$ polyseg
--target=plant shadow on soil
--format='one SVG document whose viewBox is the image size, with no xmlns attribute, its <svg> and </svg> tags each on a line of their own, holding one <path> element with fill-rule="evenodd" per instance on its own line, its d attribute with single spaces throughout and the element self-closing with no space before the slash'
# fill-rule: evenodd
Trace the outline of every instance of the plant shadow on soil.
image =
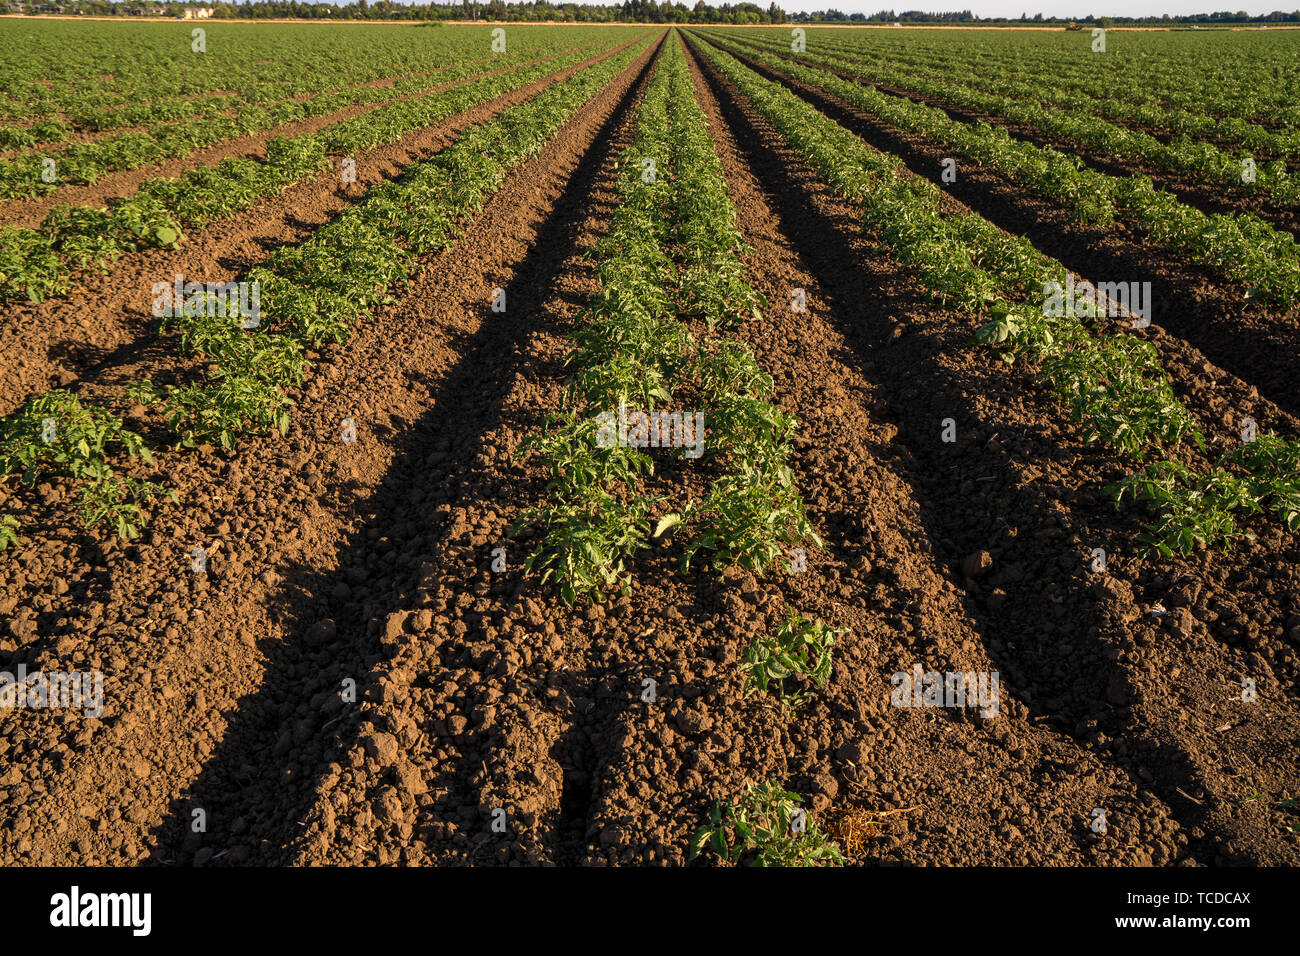
<svg viewBox="0 0 1300 956">
<path fill-rule="evenodd" d="M 128 313 L 127 318 L 135 332 L 130 338 L 111 347 L 99 346 L 81 340 L 71 339 L 53 343 L 49 350 L 49 358 L 55 365 L 64 365 L 78 369 L 77 381 L 90 381 L 113 385 L 128 382 L 133 378 L 136 366 L 144 364 L 163 369 L 177 360 L 173 345 L 155 334 L 153 317 L 140 313 Z"/>
<path fill-rule="evenodd" d="M 336 694 L 345 678 L 355 678 L 359 694 L 387 658 L 379 636 L 385 613 L 415 606 L 420 563 L 443 549 L 448 529 L 436 529 L 432 508 L 412 504 L 412 488 L 444 489 L 437 500 L 455 503 L 485 447 L 483 438 L 508 418 L 502 405 L 527 353 L 522 346 L 564 262 L 573 254 L 592 190 L 612 151 L 611 140 L 649 74 L 651 57 L 600 128 L 541 225 L 531 251 L 504 287 L 511 309 L 505 314 L 487 313 L 479 329 L 454 345 L 458 358 L 425 400 L 430 410 L 394 437 L 398 450 L 380 485 L 369 498 L 357 501 L 354 510 L 368 517 L 339 552 L 335 569 L 325 571 L 307 564 L 285 569 L 285 582 L 271 610 L 285 638 L 259 642 L 267 663 L 259 688 L 237 704 L 224 737 L 187 793 L 173 801 L 169 816 L 155 831 L 150 863 L 187 863 L 199 846 L 228 849 L 235 843 L 245 848 L 234 861 L 276 865 L 291 863 L 302 822 L 316 802 L 316 786 L 333 762 L 342 764 L 357 742 L 359 718 L 349 714 L 329 738 L 321 733 L 324 717 L 305 696 L 292 700 L 293 688 L 310 683 Z M 481 795 L 471 782 L 480 745 L 473 727 L 456 740 L 461 757 L 454 767 L 440 766 L 429 789 L 447 791 L 436 804 L 419 812 L 471 822 Z M 577 729 L 558 743 L 556 751 L 567 763 L 558 829 L 586 816 L 591 793 L 589 752 Z M 396 556 L 392 575 L 377 579 L 361 570 L 374 567 L 375 542 L 385 537 Z M 286 747 L 283 738 L 304 718 L 319 749 L 295 767 L 295 755 L 312 753 L 305 747 Z M 485 817 L 473 851 L 484 861 L 505 839 L 491 834 Z M 315 647 L 314 631 L 323 619 L 334 620 L 338 640 L 332 648 Z M 191 810 L 204 808 L 209 829 L 200 842 L 190 834 Z M 438 650 L 445 658 L 456 655 L 462 641 L 448 639 Z M 359 585 L 374 595 L 371 600 L 341 598 Z M 574 679 L 586 686 L 596 675 L 582 673 Z M 574 840 L 555 834 L 557 846 Z M 456 245 L 442 255 L 459 255 Z"/>
<path fill-rule="evenodd" d="M 1290 414 L 1300 415 L 1300 395 L 1294 385 L 1300 374 L 1300 355 L 1296 351 L 1295 308 L 1244 326 L 1229 317 L 1243 308 L 1243 300 L 1232 291 L 1237 285 L 1186 259 L 1182 254 L 1141 240 L 1135 230 L 1132 234 L 1074 223 L 1067 213 L 977 166 L 975 175 L 959 175 L 954 183 L 941 183 L 943 189 L 970 209 L 1011 234 L 1024 237 L 1039 250 L 1092 281 L 1151 282 L 1153 297 L 1151 320 L 1195 348 L 1216 365 L 1258 388 L 1260 392 Z M 867 113 L 742 56 L 745 65 L 803 99 L 873 147 L 893 155 L 916 174 L 940 185 L 940 157 L 945 149 L 902 134 L 871 119 Z"/>
<path fill-rule="evenodd" d="M 937 308 L 927 296 L 900 292 L 895 281 L 854 248 L 851 237 L 860 235 L 860 225 L 846 216 L 829 218 L 809 200 L 821 187 L 801 161 L 794 162 L 772 150 L 739 107 L 736 94 L 702 55 L 694 57 L 748 163 L 767 193 L 781 228 L 809 273 L 819 281 L 831 312 L 847 343 L 889 397 L 887 413 L 900 430 L 896 441 L 912 454 L 893 465 L 914 489 L 923 527 L 939 554 L 954 564 L 964 555 L 991 547 L 986 523 L 967 519 L 972 508 L 986 507 L 981 501 L 958 499 L 955 487 L 941 485 L 953 462 L 932 437 L 942 415 L 967 408 L 963 393 L 986 393 L 988 385 L 968 369 L 964 381 L 937 364 L 922 335 L 908 335 L 889 345 L 890 318 Z M 1135 688 L 1097 637 L 1110 626 L 1100 614 L 1097 599 L 1081 589 L 1071 572 L 1060 570 L 1060 554 L 1037 553 L 1023 557 L 1033 576 L 1009 592 L 1004 605 L 995 612 L 965 600 L 972 628 L 1001 675 L 1005 692 L 1026 702 L 1031 720 L 1041 718 L 1106 764 L 1116 765 L 1116 758 L 1088 742 L 1090 720 L 1111 739 L 1128 738 L 1144 761 L 1156 754 L 1156 742 L 1121 709 L 1106 703 L 1113 681 L 1132 699 Z M 1016 487 L 1019 462 L 1008 449 L 1019 447 L 1047 453 L 1041 436 L 1008 420 L 996 423 L 1002 445 L 982 450 L 977 464 L 984 475 L 996 475 L 1000 487 Z M 1177 788 L 1196 792 L 1195 771 L 1187 755 L 1160 741 L 1159 794 L 1186 828 L 1200 824 L 1204 812 L 1175 796 Z M 1042 490 L 1020 489 L 1017 514 L 1001 516 L 1024 529 L 1055 522 L 1054 500 Z M 1105 508 L 1071 504 L 1103 546 L 1132 537 L 1132 529 Z M 1138 762 L 1131 757 L 1119 766 L 1140 794 L 1153 789 L 1138 776 Z M 1055 584 L 1071 614 L 1059 614 L 1054 625 L 1045 596 Z M 870 517 L 859 513 L 837 516 L 849 528 Z M 940 348 L 969 349 L 968 337 L 945 341 Z M 1051 688 L 1042 694 L 1025 695 L 1035 683 Z M 1072 648 L 1067 654 L 1058 649 L 1063 642 Z"/>
</svg>

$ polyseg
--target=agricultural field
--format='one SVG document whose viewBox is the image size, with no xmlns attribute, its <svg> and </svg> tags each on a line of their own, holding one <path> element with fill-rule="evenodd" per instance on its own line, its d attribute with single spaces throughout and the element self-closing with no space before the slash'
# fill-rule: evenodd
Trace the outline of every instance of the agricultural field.
<svg viewBox="0 0 1300 956">
<path fill-rule="evenodd" d="M 1295 866 L 1300 860 L 1300 38 L 1294 31 L 1125 32 L 446 24 L 123 23 L 0 18 L 0 863 L 6 866 L 507 865 Z"/>
</svg>

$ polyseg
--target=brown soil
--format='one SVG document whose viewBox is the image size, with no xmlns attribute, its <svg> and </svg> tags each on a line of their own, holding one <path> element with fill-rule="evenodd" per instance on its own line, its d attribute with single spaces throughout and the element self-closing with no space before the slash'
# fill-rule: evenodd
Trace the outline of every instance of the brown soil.
<svg viewBox="0 0 1300 956">
<path fill-rule="evenodd" d="M 1297 714 L 1285 691 L 1296 679 L 1297 607 L 1300 553 L 1291 537 L 1264 522 L 1257 545 L 1228 557 L 1208 555 L 1198 562 L 1148 562 L 1131 556 L 1136 515 L 1114 513 L 1099 488 L 1123 473 L 1103 451 L 1081 446 L 1053 403 L 1034 401 L 1032 383 L 970 350 L 971 317 L 943 311 L 909 287 L 905 272 L 861 236 L 854 211 L 827 194 L 748 104 L 715 75 L 709 85 L 721 98 L 725 123 L 738 134 L 745 164 L 766 184 L 782 234 L 826 287 L 828 319 L 844 333 L 880 403 L 878 417 L 899 429 L 891 444 L 896 469 L 920 505 L 920 524 L 975 623 L 972 642 L 996 666 L 1032 726 L 1054 729 L 1136 788 L 1128 851 L 1144 862 L 1279 860 L 1295 854 L 1296 846 L 1275 833 L 1264 839 L 1262 821 L 1238 801 L 1252 792 L 1241 777 L 1270 780 L 1260 792 L 1290 792 L 1292 771 L 1280 757 L 1295 734 Z M 1274 715 L 1233 707 L 1231 686 L 1263 664 L 1271 672 Z M 1030 847 L 1043 845 L 1050 819 L 1015 825 Z M 971 580 L 966 558 L 982 550 L 992 555 L 992 569 Z M 1110 555 L 1107 575 L 1091 574 L 1086 561 L 1094 546 Z M 939 442 L 940 422 L 955 417 L 961 438 L 954 446 Z M 883 496 L 872 495 L 853 509 L 864 523 L 873 520 Z M 1168 339 L 1161 348 L 1198 358 L 1184 343 Z M 1273 641 L 1263 655 L 1251 649 L 1251 633 Z M 1066 774 L 1078 784 L 1097 781 L 1080 766 Z M 1084 846 L 1089 836 L 1082 812 L 1075 820 Z M 1157 618 L 1150 613 L 1158 601 L 1174 613 Z M 1255 603 L 1266 592 L 1276 595 L 1267 609 Z M 1029 803 L 1049 814 L 1062 803 Z M 1227 741 L 1221 734 L 1243 732 L 1244 740 Z M 906 635 L 905 619 L 891 630 Z M 1204 401 L 1192 408 L 1207 418 Z"/>
<path fill-rule="evenodd" d="M 680 574 L 671 536 L 636 564 L 632 595 L 576 612 L 520 572 L 532 533 L 509 539 L 508 526 L 543 494 L 544 474 L 514 452 L 562 398 L 565 340 L 597 285 L 591 252 L 616 208 L 613 160 L 626 145 L 654 51 L 648 49 L 507 181 L 452 250 L 429 260 L 400 300 L 319 357 L 285 440 L 252 440 L 235 455 L 161 453 L 158 467 L 183 495 L 135 545 L 80 531 L 61 483 L 37 489 L 26 539 L 0 562 L 0 668 L 104 670 L 107 710 L 99 721 L 47 711 L 0 711 L 0 860 L 7 864 L 684 864 L 688 837 L 714 802 L 771 776 L 804 794 L 856 864 L 1296 864 L 1300 848 L 1275 800 L 1297 792 L 1300 545 L 1263 520 L 1254 545 L 1189 561 L 1147 562 L 1131 552 L 1140 516 L 1111 509 L 1100 489 L 1123 468 L 1101 448 L 1083 446 L 1056 403 L 1035 395 L 1029 372 L 991 362 L 969 346 L 973 317 L 938 308 L 734 90 L 692 54 L 697 83 L 750 253 L 750 278 L 769 301 L 761 318 L 738 330 L 776 380 L 776 403 L 801 419 L 794 477 L 827 548 L 809 550 L 807 572 L 786 576 Z M 830 684 L 792 718 L 771 697 L 744 697 L 737 662 L 750 638 L 776 624 L 786 605 L 844 628 Z M 998 670 L 1003 685 L 998 716 L 890 706 L 890 675 L 918 663 L 932 670 Z M 1157 328 L 1152 337 L 1218 447 L 1234 434 L 1218 403 L 1244 401 L 1252 386 Z M 708 475 L 662 460 L 655 492 L 700 495 Z M 80 388 L 110 394 L 121 359 L 83 366 Z M 1295 434 L 1296 420 L 1259 398 L 1252 409 Z M 1094 546 L 1110 555 L 1107 574 L 1088 570 Z M 808 313 L 788 310 L 791 288 L 806 289 Z M 190 570 L 193 547 L 211 555 L 206 575 Z M 338 441 L 342 419 L 356 419 L 358 441 Z M 1239 699 L 1243 676 L 1257 680 L 1257 702 Z M 496 287 L 506 289 L 507 313 L 488 309 Z M 345 680 L 356 681 L 359 707 L 340 699 Z M 941 442 L 942 419 L 955 419 L 957 442 Z M 1107 811 L 1107 833 L 1091 831 L 1095 807 Z M 491 571 L 496 547 L 505 548 L 506 572 Z"/>
<path fill-rule="evenodd" d="M 268 141 L 278 136 L 291 137 L 316 132 L 335 123 L 361 116 L 392 103 L 424 96 L 507 71 L 495 70 L 472 75 L 456 82 L 436 85 L 420 91 L 373 103 L 358 104 L 336 112 L 276 127 L 248 136 L 231 139 L 216 146 L 202 149 L 164 163 L 147 165 L 108 174 L 93 184 L 67 186 L 52 193 L 26 199 L 17 199 L 0 202 L 0 218 L 9 224 L 24 228 L 37 228 L 56 205 L 76 205 L 102 206 L 112 199 L 133 195 L 148 180 L 160 177 L 175 177 L 190 170 L 215 165 L 225 159 L 233 157 L 265 162 Z M 566 55 L 564 51 L 532 62 L 542 62 Z"/>
<path fill-rule="evenodd" d="M 38 143 L 28 148 L 16 148 L 0 151 L 0 159 L 10 159 L 29 150 L 38 150 L 44 147 L 47 155 L 56 156 L 70 145 L 87 143 L 129 133 L 151 132 L 172 121 L 164 120 L 150 124 L 95 130 L 84 128 L 75 128 L 62 139 L 51 143 Z M 375 89 L 386 89 L 391 87 L 399 80 L 425 76 L 439 72 L 447 67 L 441 67 L 431 70 L 419 71 L 351 84 L 350 89 L 370 88 Z M 214 90 L 206 93 L 192 94 L 177 98 L 191 100 L 222 96 L 235 96 L 234 91 Z M 326 91 L 289 96 L 290 101 L 301 102 Z M 20 128 L 31 127 L 36 121 L 36 117 L 29 117 L 21 121 L 10 123 Z M 233 110 L 222 110 L 204 115 L 231 117 L 239 114 Z M 59 117 L 68 123 L 72 122 L 66 114 L 60 112 Z"/>
<path fill-rule="evenodd" d="M 151 330 L 152 286 L 180 274 L 205 282 L 230 282 L 267 258 L 278 246 L 298 243 L 364 195 L 371 184 L 396 177 L 410 165 L 425 160 L 455 140 L 464 130 L 483 122 L 611 53 L 603 53 L 389 144 L 356 156 L 356 184 L 342 185 L 334 168 L 288 187 L 283 193 L 193 234 L 173 252 L 149 251 L 124 255 L 103 275 L 83 274 L 68 296 L 39 303 L 12 303 L 9 308 L 10 321 L 0 330 L 0 348 L 8 357 L 11 372 L 0 386 L 0 414 L 8 414 L 49 387 L 101 383 L 119 387 L 151 365 L 170 364 L 168 353 L 157 349 Z"/>
<path fill-rule="evenodd" d="M 1033 196 L 991 169 L 959 161 L 956 183 L 940 181 L 946 150 L 919 136 L 892 128 L 846 102 L 769 69 L 741 55 L 740 59 L 761 75 L 782 84 L 879 149 L 899 157 L 913 172 L 941 185 L 946 193 L 1011 234 L 1025 236 L 1039 249 L 1092 281 L 1150 281 L 1154 297 L 1152 322 L 1193 345 L 1209 360 L 1251 384 L 1270 400 L 1293 414 L 1300 413 L 1300 400 L 1294 384 L 1300 373 L 1300 309 L 1247 305 L 1242 284 L 1226 281 L 1177 253 L 1145 242 L 1144 233 L 1117 223 L 1105 228 L 1081 225 L 1063 208 Z"/>
<path fill-rule="evenodd" d="M 601 127 L 653 56 L 649 49 L 540 155 L 513 176 L 457 247 L 429 263 L 400 305 L 384 310 L 345 347 L 328 349 L 299 401 L 292 432 L 283 442 L 251 442 L 234 458 L 161 453 L 158 467 L 180 488 L 185 506 L 164 513 L 140 544 L 125 547 L 73 531 L 75 518 L 58 506 L 64 492 L 49 489 L 50 506 L 35 522 L 41 529 L 2 572 L 11 634 L 0 647 L 15 660 L 104 669 L 110 703 L 103 719 L 66 728 L 39 711 L 6 711 L 6 764 L 31 768 L 32 777 L 6 784 L 3 858 L 31 862 L 158 862 L 193 853 L 177 835 L 193 794 L 209 812 L 209 846 L 227 863 L 275 857 L 295 835 L 316 783 L 356 725 L 336 722 L 339 680 L 350 675 L 367 692 L 367 672 L 392 652 L 384 642 L 386 614 L 419 582 L 419 568 L 435 551 L 431 529 L 446 526 L 449 510 L 473 468 L 479 435 L 464 406 L 481 396 L 490 415 L 500 414 L 496 363 L 511 363 L 510 343 L 553 266 L 533 260 L 535 247 L 563 249 L 567 229 L 599 164 L 590 146 L 605 139 Z M 496 284 L 509 290 L 515 325 L 501 325 L 487 307 Z M 206 576 L 190 571 L 190 552 L 199 545 L 212 556 Z M 357 443 L 337 441 L 345 417 L 358 421 Z M 45 563 L 57 583 L 49 590 L 27 571 Z M 241 819 L 221 814 L 229 800 L 248 808 Z M 85 816 L 70 820 L 65 809 L 73 798 Z"/>
<path fill-rule="evenodd" d="M 741 39 L 747 46 L 816 68 L 910 101 L 941 109 L 952 118 L 967 123 L 981 122 L 1005 128 L 1018 139 L 1082 158 L 1088 166 L 1110 175 L 1125 177 L 1136 175 L 1149 176 L 1156 186 L 1172 193 L 1182 202 L 1207 213 L 1251 213 L 1284 230 L 1294 232 L 1300 224 L 1299 211 L 1293 207 L 1279 207 L 1266 196 L 1252 196 L 1231 192 L 1194 175 L 1168 170 L 1161 167 L 1119 158 L 1108 152 L 1087 147 L 1073 141 L 1045 134 L 1030 125 L 1015 122 L 1003 117 L 962 108 L 941 100 L 931 100 L 913 92 L 886 84 L 868 81 L 847 71 L 837 69 L 782 51 L 774 51 Z M 1153 134 L 1167 143 L 1173 137 Z M 746 59 L 751 67 L 758 66 Z"/>
</svg>

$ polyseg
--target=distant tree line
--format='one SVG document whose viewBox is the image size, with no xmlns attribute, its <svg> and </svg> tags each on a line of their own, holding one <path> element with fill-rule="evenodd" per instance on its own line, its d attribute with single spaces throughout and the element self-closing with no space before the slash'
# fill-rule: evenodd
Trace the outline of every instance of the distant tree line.
<svg viewBox="0 0 1300 956">
<path fill-rule="evenodd" d="M 1300 22 L 1300 10 L 1252 16 L 1243 11 L 1152 17 L 1092 16 L 1061 18 L 1025 13 L 1018 19 L 984 19 L 969 10 L 948 12 L 904 11 L 847 14 L 835 9 L 787 14 L 774 2 L 765 8 L 751 2 L 712 4 L 699 0 L 692 6 L 667 0 L 626 0 L 618 4 L 551 3 L 546 0 L 511 2 L 504 0 L 450 0 L 444 3 L 397 3 L 392 0 L 361 0 L 341 5 L 281 0 L 244 0 L 238 3 L 197 0 L 193 3 L 165 2 L 161 0 L 79 0 L 28 2 L 21 0 L 0 0 L 0 13 L 55 13 L 92 16 L 182 17 L 187 9 L 206 8 L 213 19 L 435 20 L 479 20 L 503 22 L 556 21 L 586 23 L 617 22 L 703 24 L 866 23 L 900 23 L 1063 24 L 1067 22 L 1113 25 L 1263 24 Z"/>
</svg>

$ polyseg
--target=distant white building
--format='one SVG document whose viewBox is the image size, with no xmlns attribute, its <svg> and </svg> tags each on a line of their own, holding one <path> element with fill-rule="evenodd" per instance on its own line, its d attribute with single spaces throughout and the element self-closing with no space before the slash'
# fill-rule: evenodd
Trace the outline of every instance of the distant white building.
<svg viewBox="0 0 1300 956">
<path fill-rule="evenodd" d="M 193 19 L 204 19 L 211 18 L 214 14 L 214 8 L 186 8 L 184 14 L 184 19 L 188 20 Z"/>
</svg>

